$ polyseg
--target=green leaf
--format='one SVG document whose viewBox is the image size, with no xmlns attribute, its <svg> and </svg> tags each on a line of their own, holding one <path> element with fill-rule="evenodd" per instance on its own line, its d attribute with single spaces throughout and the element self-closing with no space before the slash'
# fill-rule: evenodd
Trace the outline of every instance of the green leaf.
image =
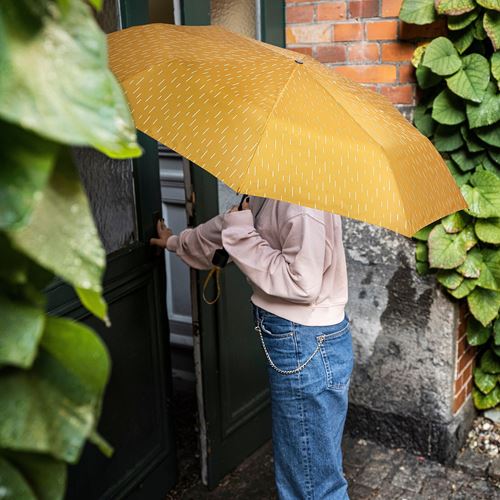
<svg viewBox="0 0 500 500">
<path fill-rule="evenodd" d="M 466 334 L 468 343 L 473 346 L 477 346 L 485 344 L 488 340 L 491 334 L 491 329 L 482 325 L 476 320 L 472 317 L 469 317 L 467 324 Z"/>
<path fill-rule="evenodd" d="M 421 133 L 427 137 L 431 137 L 434 131 L 436 124 L 432 118 L 431 114 L 431 110 L 427 110 L 425 106 L 419 105 L 415 107 L 414 116 L 414 123 L 416 127 Z"/>
<path fill-rule="evenodd" d="M 444 37 L 438 37 L 431 42 L 427 47 L 423 59 L 422 64 L 430 69 L 438 75 L 445 76 L 455 73 L 462 66 L 462 62 L 454 46 L 451 41 Z"/>
<path fill-rule="evenodd" d="M 458 265 L 457 271 L 465 277 L 470 278 L 478 278 L 481 273 L 483 262 L 483 257 L 481 252 L 478 248 L 473 248 L 467 254 L 465 261 L 459 266 Z M 480 285 L 479 280 L 477 285 Z"/>
<path fill-rule="evenodd" d="M 446 125 L 457 125 L 463 122 L 466 118 L 463 101 L 456 96 L 449 90 L 445 89 L 436 97 L 433 103 L 432 118 L 439 123 Z"/>
<path fill-rule="evenodd" d="M 88 0 L 91 5 L 97 10 L 101 10 L 102 6 L 102 4 L 103 0 Z"/>
<path fill-rule="evenodd" d="M 437 223 L 435 222 L 434 222 L 422 228 L 411 237 L 421 241 L 427 241 L 429 233 L 430 233 Z"/>
<path fill-rule="evenodd" d="M 472 393 L 473 399 L 475 407 L 480 410 L 488 409 L 496 406 L 500 401 L 500 387 L 498 384 L 492 391 L 485 395 L 480 391 L 473 386 Z"/>
<path fill-rule="evenodd" d="M 95 292 L 91 290 L 87 290 L 77 287 L 75 290 L 77 294 L 85 308 L 91 312 L 97 317 L 103 320 L 108 327 L 111 326 L 111 323 L 108 316 L 108 309 L 106 301 L 103 299 L 102 294 Z"/>
<path fill-rule="evenodd" d="M 23 226 L 27 222 L 33 208 L 34 201 L 40 194 L 48 179 L 57 155 L 58 147 L 55 143 L 43 139 L 32 133 L 0 120 L 0 135 L 5 146 L 0 149 L 0 229 L 10 229 Z"/>
<path fill-rule="evenodd" d="M 448 28 L 453 31 L 459 30 L 463 29 L 473 22 L 479 15 L 479 10 L 476 9 L 469 12 L 456 16 L 451 16 L 447 18 Z"/>
<path fill-rule="evenodd" d="M 482 6 L 487 9 L 496 10 L 500 10 L 500 1 L 498 0 L 476 0 L 478 4 Z"/>
<path fill-rule="evenodd" d="M 474 153 L 484 151 L 484 146 L 479 141 L 473 132 L 468 128 L 466 124 L 462 124 L 460 130 L 463 138 L 466 144 L 467 149 L 470 153 Z"/>
<path fill-rule="evenodd" d="M 475 133 L 481 140 L 490 145 L 496 147 L 500 147 L 500 126 L 497 124 L 492 125 L 494 126 L 483 127 L 475 129 Z"/>
<path fill-rule="evenodd" d="M 453 32 L 449 35 L 452 41 L 459 54 L 462 54 L 470 47 L 474 40 L 474 26 L 470 26 L 463 31 Z"/>
<path fill-rule="evenodd" d="M 90 145 L 115 158 L 126 158 L 140 155 L 141 151 L 136 141 L 136 132 L 125 98 L 119 85 L 107 65 L 107 48 L 105 35 L 98 26 L 88 5 L 81 1 L 69 1 L 65 10 L 52 1 L 49 8 L 37 11 L 36 3 L 28 3 L 17 0 L 3 0 L 0 15 L 0 31 L 2 35 L 2 50 L 0 54 L 0 96 L 0 116 L 10 122 L 18 124 L 52 140 L 73 145 Z M 38 22 L 28 22 L 36 17 Z"/>
<path fill-rule="evenodd" d="M 466 172 L 474 169 L 480 164 L 483 157 L 481 154 L 474 154 L 468 153 L 465 149 L 461 149 L 461 150 L 453 152 L 450 156 L 455 163 L 459 166 L 462 171 Z"/>
<path fill-rule="evenodd" d="M 478 286 L 488 289 L 498 291 L 500 290 L 500 249 L 483 249 L 481 253 L 482 254 L 481 273 L 477 283 Z"/>
<path fill-rule="evenodd" d="M 9 452 L 5 450 L 3 453 L 5 459 L 9 462 L 10 466 L 14 467 L 22 474 L 23 478 L 35 495 L 33 498 L 40 500 L 63 500 L 66 487 L 66 463 L 55 460 L 50 457 L 38 454 Z M 15 491 L 13 498 L 24 498 L 19 491 Z M 2 485 L 2 474 L 0 471 L 0 489 Z"/>
<path fill-rule="evenodd" d="M 480 357 L 480 367 L 483 372 L 487 373 L 496 374 L 500 374 L 500 358 L 496 356 L 492 350 L 488 350 Z"/>
<path fill-rule="evenodd" d="M 500 217 L 493 217 L 486 219 L 477 219 L 475 223 L 475 231 L 477 236 L 481 241 L 492 244 L 500 245 Z"/>
<path fill-rule="evenodd" d="M 500 318 L 497 318 L 494 323 L 493 327 L 494 339 L 494 345 L 496 346 L 500 346 Z"/>
<path fill-rule="evenodd" d="M 464 298 L 475 289 L 477 283 L 477 279 L 464 278 L 460 285 L 457 288 L 449 290 L 448 291 L 452 296 L 458 299 Z"/>
<path fill-rule="evenodd" d="M 483 20 L 484 31 L 485 30 L 493 45 L 495 52 L 500 48 L 500 12 L 490 10 L 485 12 Z"/>
<path fill-rule="evenodd" d="M 461 191 L 468 204 L 468 208 L 467 212 L 476 217 L 485 218 L 496 217 L 500 216 L 500 179 L 490 171 L 479 170 L 474 173 L 470 179 L 472 186 L 466 185 L 461 186 Z"/>
<path fill-rule="evenodd" d="M 423 89 L 427 89 L 432 87 L 438 84 L 442 81 L 442 77 L 434 73 L 428 68 L 420 63 L 415 72 L 416 77 L 419 87 Z"/>
<path fill-rule="evenodd" d="M 466 183 L 467 183 L 470 178 L 471 174 L 470 172 L 463 174 L 462 173 L 455 165 L 457 165 L 451 160 L 446 160 L 446 163 L 455 181 L 459 187 L 460 187 Z"/>
<path fill-rule="evenodd" d="M 101 292 L 101 279 L 105 262 L 105 254 L 98 237 L 86 196 L 81 186 L 78 175 L 72 161 L 68 150 L 63 149 L 42 196 L 34 210 L 29 225 L 19 230 L 10 232 L 10 237 L 16 246 L 35 261 L 78 288 Z"/>
<path fill-rule="evenodd" d="M 488 85 L 490 74 L 490 67 L 487 59 L 479 54 L 471 54 L 462 58 L 462 66 L 457 72 L 446 79 L 447 84 L 449 89 L 457 95 L 464 98 L 478 103 L 482 101 L 485 92 Z"/>
<path fill-rule="evenodd" d="M 418 68 L 422 59 L 423 55 L 428 44 L 426 42 L 425 44 L 419 45 L 414 51 L 412 56 L 411 63 L 414 67 L 414 68 Z"/>
<path fill-rule="evenodd" d="M 9 365 L 25 368 L 31 366 L 36 355 L 45 322 L 44 310 L 32 306 L 17 302 L 13 302 L 5 297 L 0 296 L 0 366 Z"/>
<path fill-rule="evenodd" d="M 479 390 L 485 394 L 487 394 L 493 390 L 497 384 L 498 379 L 497 375 L 491 374 L 485 373 L 487 372 L 482 371 L 480 367 L 475 367 L 473 371 L 474 381 Z"/>
<path fill-rule="evenodd" d="M 478 286 L 467 296 L 467 300 L 469 308 L 474 317 L 485 326 L 497 317 L 500 306 L 500 292 L 492 290 L 488 290 Z"/>
<path fill-rule="evenodd" d="M 470 217 L 462 211 L 458 211 L 447 216 L 441 219 L 441 223 L 445 229 L 447 233 L 455 233 L 459 232 L 465 228 L 470 222 Z"/>
<path fill-rule="evenodd" d="M 72 463 L 78 460 L 85 441 L 94 429 L 104 389 L 108 379 L 110 362 L 106 349 L 98 336 L 87 327 L 67 319 L 51 318 L 47 320 L 39 354 L 31 370 L 15 370 L 4 373 L 0 379 L 0 447 L 20 451 L 30 451 L 49 454 L 56 458 Z"/>
<path fill-rule="evenodd" d="M 416 243 L 415 252 L 416 256 L 416 260 L 422 262 L 427 262 L 428 258 L 428 254 L 427 245 L 426 243 L 421 241 L 417 241 Z"/>
<path fill-rule="evenodd" d="M 473 25 L 473 34 L 474 38 L 480 41 L 484 41 L 486 39 L 487 35 L 487 34 L 484 28 L 483 23 L 481 18 L 477 18 Z"/>
<path fill-rule="evenodd" d="M 434 6 L 434 0 L 404 0 L 399 15 L 401 20 L 408 23 L 420 25 L 432 23 L 437 18 Z"/>
<path fill-rule="evenodd" d="M 492 56 L 490 60 L 491 68 L 491 72 L 493 76 L 497 81 L 497 85 L 500 89 L 500 52 L 495 52 Z"/>
<path fill-rule="evenodd" d="M 473 0 L 436 0 L 436 9 L 438 14 L 443 14 L 453 16 L 457 16 L 471 11 L 475 9 L 476 5 Z"/>
<path fill-rule="evenodd" d="M 430 233 L 428 238 L 429 256 L 429 263 L 431 267 L 443 269 L 454 269 L 465 261 L 467 253 L 467 240 L 463 237 L 462 232 L 457 234 L 448 234 L 442 224 L 437 224 Z"/>
<path fill-rule="evenodd" d="M 494 83 L 490 82 L 484 95 L 482 102 L 480 104 L 466 103 L 466 111 L 468 122 L 471 128 L 474 128 L 492 125 L 500 120 L 500 95 L 497 91 L 496 85 Z"/>
<path fill-rule="evenodd" d="M 429 266 L 427 262 L 424 262 L 416 261 L 416 269 L 418 274 L 422 276 L 428 273 L 429 269 Z"/>
<path fill-rule="evenodd" d="M 464 280 L 464 276 L 460 274 L 453 270 L 439 270 L 436 276 L 438 282 L 450 290 L 454 290 L 458 288 Z"/>
<path fill-rule="evenodd" d="M 20 499 L 25 500 L 37 500 L 37 497 L 21 473 L 11 464 L 0 455 L 0 489 L 3 499 L 12 500 Z"/>
<path fill-rule="evenodd" d="M 443 152 L 449 152 L 454 151 L 463 146 L 464 142 L 459 128 L 455 126 L 451 126 L 439 124 L 436 129 L 433 137 L 433 141 L 434 145 L 438 151 Z"/>
</svg>

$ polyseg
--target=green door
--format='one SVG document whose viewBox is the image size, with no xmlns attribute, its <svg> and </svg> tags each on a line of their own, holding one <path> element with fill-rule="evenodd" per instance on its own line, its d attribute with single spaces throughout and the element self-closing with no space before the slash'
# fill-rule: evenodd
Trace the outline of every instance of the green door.
<svg viewBox="0 0 500 500">
<path fill-rule="evenodd" d="M 155 220 L 161 212 L 161 202 L 157 143 L 142 134 L 140 140 L 145 155 L 135 161 L 114 161 L 92 150 L 76 149 L 76 158 L 82 179 L 89 196 L 96 221 L 107 252 L 107 270 L 103 284 L 112 326 L 108 328 L 87 313 L 67 286 L 59 281 L 50 287 L 49 296 L 51 312 L 68 315 L 82 320 L 99 332 L 109 349 L 112 361 L 112 375 L 106 391 L 99 431 L 112 445 L 115 451 L 112 458 L 106 458 L 92 445 L 87 445 L 78 465 L 70 467 L 67 498 L 73 500 L 131 499 L 146 500 L 163 499 L 176 480 L 176 465 L 171 410 L 171 377 L 168 327 L 165 304 L 165 269 L 163 256 L 155 253 L 148 243 L 155 230 Z M 147 22 L 148 2 L 123 0 L 121 4 L 111 1 L 104 2 L 104 11 L 99 14 L 99 20 L 106 32 Z"/>
<path fill-rule="evenodd" d="M 197 295 L 191 298 L 194 305 L 193 317 L 195 357 L 196 362 L 200 418 L 202 461 L 202 480 L 211 488 L 217 485 L 220 479 L 271 437 L 269 392 L 265 360 L 254 329 L 250 299 L 251 292 L 245 278 L 235 265 L 229 264 L 221 274 L 222 297 L 215 305 L 208 305 L 200 299 L 202 286 L 207 273 L 193 271 L 194 290 Z M 284 47 L 284 2 L 280 0 L 241 0 L 237 2 L 210 0 L 185 0 L 182 4 L 182 22 L 187 25 L 208 25 L 214 15 L 224 17 L 218 9 L 229 9 L 239 3 L 240 8 L 246 3 L 248 8 L 239 10 L 247 13 L 254 12 L 256 21 L 255 34 L 264 41 Z M 191 169 L 191 189 L 195 192 L 191 224 L 196 225 L 221 212 L 219 194 L 221 187 L 215 178 L 194 164 Z"/>
</svg>

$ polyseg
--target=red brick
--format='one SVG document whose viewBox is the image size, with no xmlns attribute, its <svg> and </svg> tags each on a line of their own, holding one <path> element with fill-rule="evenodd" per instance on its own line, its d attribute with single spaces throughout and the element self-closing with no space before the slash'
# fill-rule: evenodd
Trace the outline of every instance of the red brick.
<svg viewBox="0 0 500 500">
<path fill-rule="evenodd" d="M 466 336 L 462 336 L 457 342 L 457 358 L 458 358 L 464 353 L 467 346 L 467 343 Z"/>
<path fill-rule="evenodd" d="M 375 22 L 371 22 L 367 23 L 367 40 L 393 40 L 397 38 L 397 29 L 398 25 L 397 21 L 379 21 Z"/>
<path fill-rule="evenodd" d="M 398 62 L 403 61 L 408 62 L 411 60 L 415 47 L 413 44 L 394 42 L 396 43 L 387 43 L 382 45 L 382 61 L 387 62 Z"/>
<path fill-rule="evenodd" d="M 396 67 L 393 65 L 352 65 L 348 66 L 343 66 L 335 67 L 335 70 L 347 77 L 358 82 L 367 83 L 388 83 L 395 82 L 396 78 Z"/>
<path fill-rule="evenodd" d="M 308 56 L 312 56 L 313 55 L 312 51 L 312 47 L 289 47 L 289 50 L 295 51 L 295 52 L 308 55 Z"/>
<path fill-rule="evenodd" d="M 296 6 L 290 6 L 286 8 L 286 23 L 305 23 L 313 21 L 313 16 L 314 10 L 313 5 L 300 5 Z"/>
<path fill-rule="evenodd" d="M 456 413 L 461 407 L 465 401 L 466 396 L 466 392 L 467 391 L 463 390 L 455 397 L 453 404 L 453 413 Z"/>
<path fill-rule="evenodd" d="M 348 53 L 348 57 L 350 62 L 374 62 L 378 61 L 379 57 L 379 46 L 375 43 L 370 43 L 362 42 L 353 44 L 349 48 Z"/>
<path fill-rule="evenodd" d="M 317 9 L 317 21 L 327 21 L 331 20 L 333 21 L 346 19 L 346 3 L 341 1 L 331 2 L 318 4 Z"/>
<path fill-rule="evenodd" d="M 366 18 L 377 17 L 378 13 L 379 5 L 378 0 L 363 0 L 359 1 L 350 1 L 349 6 L 350 17 L 361 18 Z"/>
<path fill-rule="evenodd" d="M 322 43 L 331 41 L 331 26 L 323 24 L 311 24 L 309 25 L 300 25 L 288 26 L 286 29 L 286 40 L 288 44 L 299 44 Z"/>
<path fill-rule="evenodd" d="M 316 46 L 316 52 L 315 56 L 320 62 L 327 63 L 342 63 L 346 61 L 346 47 L 343 45 L 329 45 L 325 46 Z"/>
<path fill-rule="evenodd" d="M 336 41 L 351 41 L 362 40 L 363 36 L 363 25 L 359 23 L 338 23 L 340 24 L 335 24 L 334 29 L 333 39 Z"/>
<path fill-rule="evenodd" d="M 381 93 L 385 96 L 394 104 L 413 104 L 413 87 L 410 85 L 400 85 L 398 86 L 383 86 L 381 89 Z"/>
<path fill-rule="evenodd" d="M 402 83 L 412 83 L 416 82 L 415 72 L 415 68 L 410 64 L 402 64 L 400 65 L 399 66 L 399 81 Z"/>
<path fill-rule="evenodd" d="M 400 39 L 407 40 L 419 39 L 424 38 L 434 38 L 438 36 L 446 34 L 446 20 L 439 20 L 433 23 L 425 25 L 421 25 L 409 24 L 402 22 L 400 24 Z"/>
<path fill-rule="evenodd" d="M 382 0 L 382 17 L 399 17 L 399 14 L 402 3 L 402 0 Z"/>
<path fill-rule="evenodd" d="M 363 84 L 361 85 L 365 88 L 374 92 L 377 92 L 377 86 L 372 84 L 361 83 Z"/>
</svg>

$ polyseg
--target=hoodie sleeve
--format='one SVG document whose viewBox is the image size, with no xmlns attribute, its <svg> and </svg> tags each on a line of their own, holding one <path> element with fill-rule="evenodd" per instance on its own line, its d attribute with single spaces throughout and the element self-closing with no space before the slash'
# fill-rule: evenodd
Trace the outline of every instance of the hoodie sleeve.
<svg viewBox="0 0 500 500">
<path fill-rule="evenodd" d="M 224 215 L 222 226 L 222 243 L 238 267 L 254 284 L 267 294 L 298 303 L 313 303 L 320 293 L 322 282 L 326 247 L 324 222 L 305 212 L 294 215 L 283 224 L 280 231 L 282 250 L 273 249 L 266 240 L 261 237 L 254 227 L 253 215 L 249 209 Z"/>
<path fill-rule="evenodd" d="M 189 228 L 185 229 L 178 235 L 173 235 L 168 238 L 167 243 L 167 250 L 174 252 L 188 265 L 196 269 L 203 270 L 209 269 L 213 266 L 211 262 L 215 250 L 222 247 L 221 233 L 223 218 L 224 214 L 220 214 L 194 228 Z"/>
</svg>

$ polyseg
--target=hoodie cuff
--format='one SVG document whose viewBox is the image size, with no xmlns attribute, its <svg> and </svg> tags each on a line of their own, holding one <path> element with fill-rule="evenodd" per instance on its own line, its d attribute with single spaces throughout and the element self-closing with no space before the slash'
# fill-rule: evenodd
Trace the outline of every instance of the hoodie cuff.
<svg viewBox="0 0 500 500">
<path fill-rule="evenodd" d="M 167 240 L 166 246 L 167 250 L 172 251 L 170 252 L 175 252 L 177 251 L 179 238 L 177 235 L 171 235 Z"/>
<path fill-rule="evenodd" d="M 229 227 L 240 226 L 254 226 L 254 221 L 252 212 L 248 209 L 239 211 L 229 212 L 224 214 L 222 229 L 223 230 Z"/>
</svg>

